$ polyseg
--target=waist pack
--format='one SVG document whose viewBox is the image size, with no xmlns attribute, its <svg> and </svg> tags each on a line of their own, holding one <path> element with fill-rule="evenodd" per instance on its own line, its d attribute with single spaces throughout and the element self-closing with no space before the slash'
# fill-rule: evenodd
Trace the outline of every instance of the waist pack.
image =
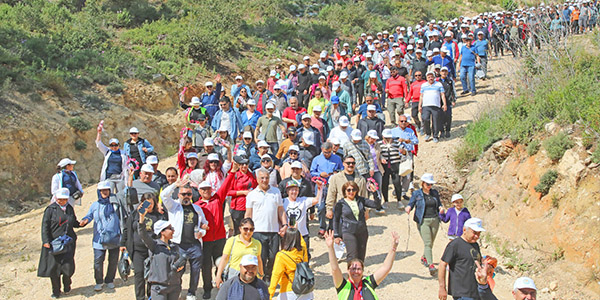
<svg viewBox="0 0 600 300">
<path fill-rule="evenodd" d="M 308 262 L 300 262 L 296 263 L 296 268 L 294 276 L 294 279 L 292 283 L 292 291 L 297 295 L 302 295 L 310 293 L 314 290 L 315 282 L 315 278 L 314 274 L 310 268 Z M 293 261 L 297 262 L 285 253 L 281 252 Z"/>
<path fill-rule="evenodd" d="M 54 255 L 58 255 L 70 252 L 73 246 L 73 239 L 69 236 L 65 234 L 58 237 L 51 241 L 50 246 L 51 244 L 51 254 Z"/>
</svg>

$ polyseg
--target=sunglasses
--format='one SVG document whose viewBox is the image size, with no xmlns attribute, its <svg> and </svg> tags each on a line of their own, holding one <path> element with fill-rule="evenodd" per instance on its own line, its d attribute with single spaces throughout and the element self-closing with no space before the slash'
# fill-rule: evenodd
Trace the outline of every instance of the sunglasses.
<svg viewBox="0 0 600 300">
<path fill-rule="evenodd" d="M 261 162 L 270 162 L 273 160 L 269 159 L 265 159 L 261 160 Z"/>
<path fill-rule="evenodd" d="M 289 151 L 289 153 L 288 151 L 289 155 L 298 155 L 298 152 L 294 151 Z"/>
<path fill-rule="evenodd" d="M 397 122 L 401 123 L 405 123 L 408 121 L 404 120 L 402 120 Z"/>
<path fill-rule="evenodd" d="M 421 77 L 423 75 L 419 74 L 416 74 L 415 77 Z"/>
<path fill-rule="evenodd" d="M 120 145 L 116 144 L 113 144 L 109 145 L 109 147 L 117 147 Z"/>
<path fill-rule="evenodd" d="M 206 86 L 206 88 L 213 88 L 213 86 Z"/>
<path fill-rule="evenodd" d="M 130 135 L 138 135 L 140 133 L 130 133 Z"/>
<path fill-rule="evenodd" d="M 350 165 L 354 165 L 357 163 L 353 162 L 344 162 L 344 164 Z"/>
<path fill-rule="evenodd" d="M 192 196 L 192 193 L 178 193 L 182 196 Z"/>
<path fill-rule="evenodd" d="M 254 232 L 255 228 L 253 227 L 242 227 L 242 230 L 245 232 Z"/>
<path fill-rule="evenodd" d="M 220 161 L 209 161 L 209 164 L 214 164 L 212 163 L 216 164 Z"/>
<path fill-rule="evenodd" d="M 169 226 L 163 229 L 164 230 L 169 230 L 174 231 L 174 228 L 171 226 Z"/>
<path fill-rule="evenodd" d="M 353 188 L 350 188 L 346 189 L 346 192 L 353 192 L 357 191 Z"/>
</svg>

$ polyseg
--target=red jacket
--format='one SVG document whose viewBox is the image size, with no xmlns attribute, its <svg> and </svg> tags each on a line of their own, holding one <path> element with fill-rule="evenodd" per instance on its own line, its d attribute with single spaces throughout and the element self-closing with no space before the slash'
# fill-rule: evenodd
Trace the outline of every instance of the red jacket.
<svg viewBox="0 0 600 300">
<path fill-rule="evenodd" d="M 234 180 L 229 189 L 227 195 L 232 197 L 231 203 L 231 207 L 233 210 L 244 211 L 246 210 L 246 196 L 236 196 L 237 191 L 244 191 L 256 188 L 258 184 L 253 174 L 249 171 L 246 173 L 242 173 L 242 171 L 238 171 L 233 174 Z"/>
<path fill-rule="evenodd" d="M 408 123 L 407 127 L 411 128 L 414 132 L 416 137 L 418 138 L 418 133 L 415 126 L 413 124 L 409 123 Z M 416 145 L 413 145 L 413 150 L 411 152 L 415 155 L 413 156 L 417 156 L 418 150 L 418 144 L 414 144 Z"/>
<path fill-rule="evenodd" d="M 419 81 L 416 81 L 412 83 L 410 87 L 410 91 L 407 98 L 405 100 L 406 103 L 410 102 L 408 101 L 415 102 L 419 102 L 421 91 L 420 93 L 421 85 L 427 80 L 423 80 Z"/>
<path fill-rule="evenodd" d="M 408 89 L 405 78 L 402 76 L 397 75 L 397 78 L 391 77 L 386 81 L 386 86 L 385 88 L 387 92 L 387 97 L 388 99 L 397 98 L 405 98 L 408 94 Z"/>
<path fill-rule="evenodd" d="M 203 239 L 206 242 L 214 241 L 226 238 L 226 234 L 224 224 L 224 206 L 227 193 L 234 179 L 234 176 L 230 172 L 221 186 L 215 194 L 213 195 L 209 201 L 198 200 L 195 204 L 202 208 L 204 214 L 208 222 L 209 229 Z"/>
</svg>

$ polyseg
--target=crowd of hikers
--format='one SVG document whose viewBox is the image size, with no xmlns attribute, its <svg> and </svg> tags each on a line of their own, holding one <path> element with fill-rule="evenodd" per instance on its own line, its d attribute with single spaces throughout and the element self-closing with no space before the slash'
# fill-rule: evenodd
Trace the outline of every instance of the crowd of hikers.
<svg viewBox="0 0 600 300">
<path fill-rule="evenodd" d="M 127 141 L 111 138 L 106 146 L 102 140 L 105 124 L 99 123 L 96 144 L 103 158 L 96 198 L 85 217 L 78 219 L 72 206 L 79 203 L 84 192 L 74 168 L 76 162 L 68 158 L 61 160 L 52 182 L 52 202 L 45 210 L 42 223 L 42 249 L 37 276 L 51 278 L 53 299 L 70 292 L 77 236 L 74 230 L 93 222 L 94 290 L 113 289 L 116 273 L 126 279 L 133 272 L 135 299 L 179 299 L 185 267 L 190 266 L 187 300 L 194 300 L 202 277 L 202 299 L 211 299 L 213 289 L 219 289 L 215 299 L 313 299 L 315 279 L 309 244 L 323 240 L 327 247 L 331 274 L 338 299 L 378 299 L 375 291 L 392 269 L 399 241 L 397 233 L 391 234 L 392 245 L 382 265 L 371 275 L 364 274 L 364 263 L 368 248 L 370 213 L 385 216 L 385 210 L 396 209 L 412 215 L 423 242 L 422 264 L 439 282 L 439 299 L 495 299 L 493 275 L 498 260 L 482 255 L 477 241 L 484 230 L 482 220 L 472 217 L 461 194 L 452 195 L 450 209 L 445 209 L 433 174 L 414 175 L 414 161 L 420 142 L 435 142 L 452 137 L 452 109 L 458 98 L 476 94 L 477 81 L 486 79 L 488 58 L 510 52 L 519 56 L 524 47 L 538 47 L 548 33 L 575 34 L 590 30 L 596 25 L 597 3 L 586 1 L 505 12 L 487 13 L 445 21 L 422 21 L 413 27 L 397 27 L 391 32 L 363 33 L 352 45 L 335 40 L 331 49 L 322 51 L 317 61 L 307 56 L 297 65 L 275 67 L 265 80 L 257 80 L 251 86 L 239 75 L 231 87 L 223 87 L 220 74 L 204 85 L 204 93 L 192 96 L 185 88 L 179 96 L 186 126 L 181 130 L 176 165 L 169 166 L 164 173 L 158 170 L 159 160 L 150 141 L 142 138 L 139 128 L 131 127 Z M 450 222 L 447 234 L 449 240 L 437 268 L 432 248 L 441 222 Z M 515 299 L 536 299 L 536 287 L 530 277 L 516 279 L 513 294 Z M 318 221 L 318 232 L 309 232 L 308 223 Z M 344 277 L 339 261 L 346 261 L 348 274 Z M 462 92 L 455 92 L 455 79 L 461 80 Z"/>
</svg>

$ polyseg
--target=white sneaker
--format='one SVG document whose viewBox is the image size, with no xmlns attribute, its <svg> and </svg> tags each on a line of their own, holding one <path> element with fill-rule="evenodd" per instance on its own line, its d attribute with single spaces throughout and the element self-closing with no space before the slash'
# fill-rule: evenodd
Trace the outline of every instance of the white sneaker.
<svg viewBox="0 0 600 300">
<path fill-rule="evenodd" d="M 383 209 L 387 209 L 388 207 L 387 208 L 387 203 L 383 203 L 382 206 Z"/>
<path fill-rule="evenodd" d="M 97 292 L 102 290 L 103 288 L 103 284 L 96 284 L 94 287 L 94 291 L 98 291 Z"/>
<path fill-rule="evenodd" d="M 381 208 L 383 209 L 376 210 L 376 213 L 379 214 L 385 214 L 386 210 L 385 212 L 385 209 Z"/>
<path fill-rule="evenodd" d="M 425 135 L 425 138 L 424 138 L 427 143 L 429 141 L 433 138 L 431 136 L 427 135 Z"/>
<path fill-rule="evenodd" d="M 110 282 L 112 283 L 108 283 L 107 286 L 108 289 L 114 289 L 115 287 L 114 283 Z"/>
<path fill-rule="evenodd" d="M 196 296 L 194 295 L 187 295 L 186 298 L 186 300 L 196 300 Z"/>
<path fill-rule="evenodd" d="M 398 205 L 398 209 L 401 210 L 405 208 L 405 205 L 401 202 L 399 200 Z"/>
</svg>

